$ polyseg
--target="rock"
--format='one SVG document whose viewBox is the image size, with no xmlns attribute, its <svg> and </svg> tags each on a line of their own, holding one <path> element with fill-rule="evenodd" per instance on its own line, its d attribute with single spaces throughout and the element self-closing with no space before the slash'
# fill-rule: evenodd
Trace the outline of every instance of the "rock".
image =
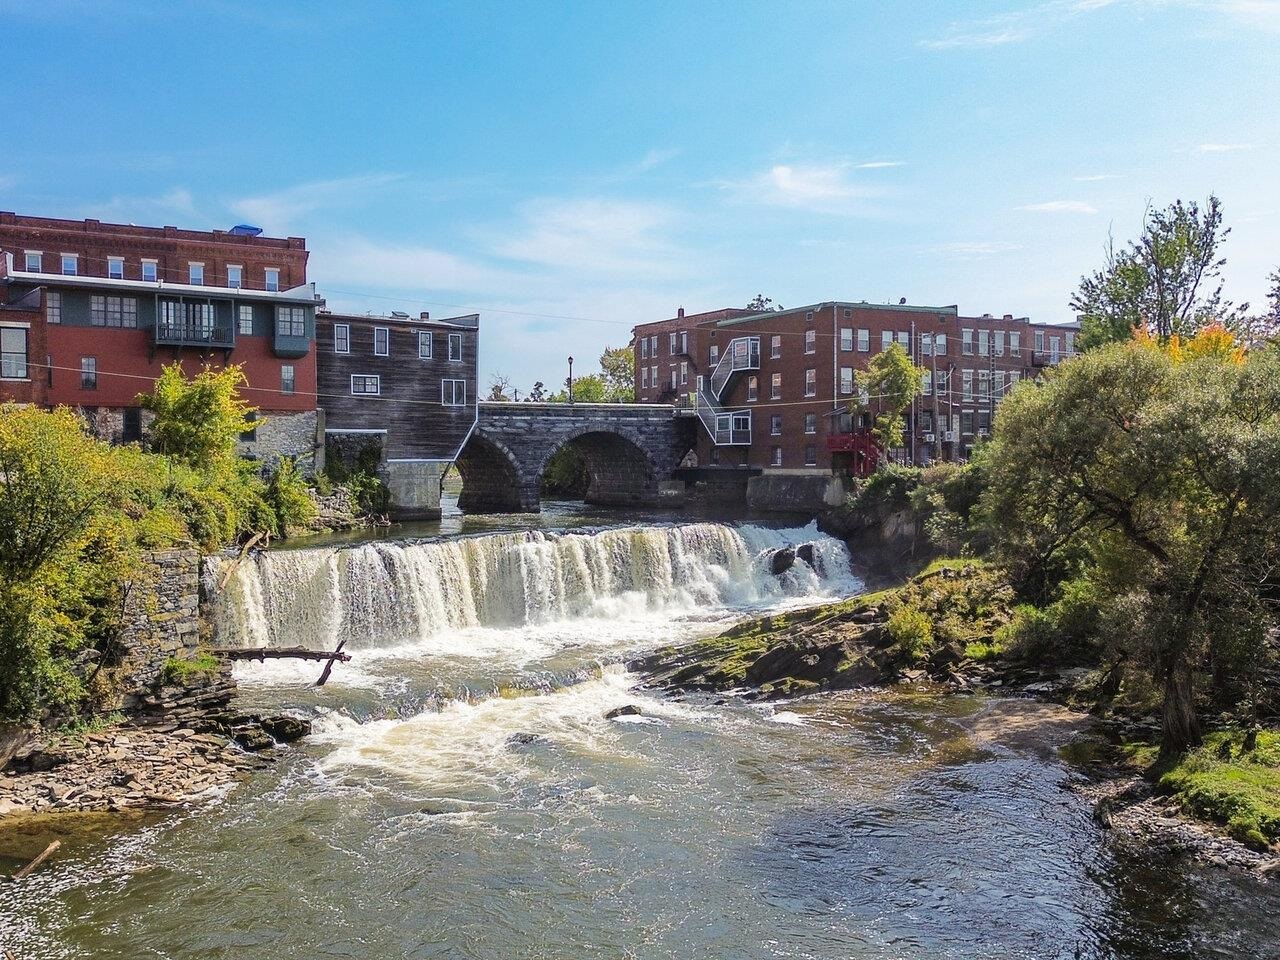
<svg viewBox="0 0 1280 960">
<path fill-rule="evenodd" d="M 815 545 L 812 542 L 799 545 L 794 552 L 797 559 L 802 561 L 821 574 L 819 556 L 816 551 Z"/>
<path fill-rule="evenodd" d="M 609 710 L 604 714 L 604 718 L 611 720 L 624 716 L 636 716 L 641 715 L 641 711 L 639 707 L 633 704 L 629 704 Z"/>
<path fill-rule="evenodd" d="M 520 732 L 508 737 L 507 744 L 514 746 L 527 746 L 546 742 L 546 738 L 537 734 L 526 732 Z"/>
<path fill-rule="evenodd" d="M 770 573 L 776 576 L 786 572 L 794 565 L 796 557 L 796 550 L 791 547 L 784 547 L 775 551 L 769 558 L 769 565 Z"/>
<path fill-rule="evenodd" d="M 261 728 L 276 741 L 282 743 L 291 743 L 311 733 L 311 722 L 306 719 L 285 715 L 263 718 L 260 722 Z"/>
<path fill-rule="evenodd" d="M 275 747 L 275 741 L 262 728 L 245 728 L 234 732 L 233 738 L 245 751 L 259 751 Z"/>
</svg>

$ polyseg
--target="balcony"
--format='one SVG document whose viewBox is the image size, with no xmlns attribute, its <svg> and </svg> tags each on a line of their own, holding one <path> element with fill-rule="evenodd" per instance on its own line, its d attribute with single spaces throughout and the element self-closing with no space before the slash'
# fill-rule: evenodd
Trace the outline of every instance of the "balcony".
<svg viewBox="0 0 1280 960">
<path fill-rule="evenodd" d="M 760 337 L 739 337 L 730 341 L 725 352 L 720 358 L 711 375 L 710 381 L 711 395 L 718 400 L 723 397 L 726 388 L 735 373 L 750 370 L 758 370 L 760 366 Z"/>
<path fill-rule="evenodd" d="M 724 411 L 704 389 L 700 389 L 695 396 L 695 404 L 694 409 L 701 423 L 716 446 L 750 446 L 752 441 L 751 412 L 742 410 Z"/>
<path fill-rule="evenodd" d="M 228 322 L 211 322 L 161 319 L 155 324 L 154 341 L 156 346 L 185 346 L 220 349 L 232 349 L 235 343 L 233 326 Z"/>
<path fill-rule="evenodd" d="M 1051 350 L 1049 351 L 1033 351 L 1031 355 L 1031 362 L 1034 367 L 1056 366 L 1064 360 L 1071 358 L 1075 354 L 1062 351 Z"/>
</svg>

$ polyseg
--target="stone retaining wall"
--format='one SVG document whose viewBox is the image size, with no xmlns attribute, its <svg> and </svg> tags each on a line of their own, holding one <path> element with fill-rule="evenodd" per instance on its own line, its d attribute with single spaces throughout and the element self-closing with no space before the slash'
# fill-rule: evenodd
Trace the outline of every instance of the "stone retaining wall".
<svg viewBox="0 0 1280 960">
<path fill-rule="evenodd" d="M 140 708 L 167 661 L 172 658 L 184 659 L 193 656 L 200 640 L 199 593 L 200 555 L 195 549 L 173 549 L 152 552 L 147 556 L 144 571 L 129 585 L 118 642 L 119 662 L 115 669 L 119 687 L 123 690 L 119 706 L 128 712 Z"/>
</svg>

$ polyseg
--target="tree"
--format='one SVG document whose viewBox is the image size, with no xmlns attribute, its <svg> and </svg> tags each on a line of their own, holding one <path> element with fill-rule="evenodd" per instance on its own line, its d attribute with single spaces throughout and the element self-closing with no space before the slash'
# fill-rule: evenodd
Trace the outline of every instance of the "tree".
<svg viewBox="0 0 1280 960">
<path fill-rule="evenodd" d="M 510 378 L 501 374 L 494 374 L 491 379 L 490 384 L 490 391 L 488 399 L 492 401 L 509 401 L 511 398 L 510 394 L 512 387 Z"/>
<path fill-rule="evenodd" d="M 1224 349 L 1222 328 L 1212 328 L 1186 343 L 1175 335 L 1165 345 L 1150 336 L 1094 350 L 1055 370 L 1040 386 L 1015 389 L 1000 405 L 994 438 L 981 455 L 991 481 L 982 506 L 1003 555 L 1025 580 L 1053 569 L 1084 577 L 1105 603 L 1113 670 L 1140 663 L 1150 670 L 1161 694 L 1162 756 L 1169 758 L 1201 742 L 1196 698 L 1212 663 L 1257 661 L 1267 626 L 1276 622 L 1265 601 L 1264 584 L 1276 569 L 1280 514 L 1280 350 L 1274 347 L 1244 355 L 1232 342 Z M 1242 633 L 1231 626 L 1256 623 L 1253 648 L 1241 651 Z"/>
<path fill-rule="evenodd" d="M 905 427 L 905 412 L 923 389 L 924 369 L 915 365 L 901 345 L 897 341 L 871 359 L 866 370 L 858 373 L 858 388 L 868 396 L 877 410 L 872 434 L 881 451 L 882 462 L 889 450 L 903 446 Z"/>
<path fill-rule="evenodd" d="M 630 347 L 614 348 L 606 347 L 600 358 L 600 366 L 609 402 L 635 402 L 635 353 Z"/>
<path fill-rule="evenodd" d="M 608 392 L 604 378 L 598 374 L 590 374 L 572 379 L 572 398 L 575 402 L 590 403 L 596 403 L 609 402 Z M 565 403 L 569 401 L 569 381 L 566 377 L 564 389 L 546 398 L 546 402 L 559 403 Z"/>
<path fill-rule="evenodd" d="M 150 446 L 153 451 L 173 458 L 198 469 L 233 460 L 241 433 L 262 426 L 264 421 L 250 418 L 258 409 L 247 404 L 240 395 L 240 388 L 247 384 L 247 378 L 239 364 L 220 369 L 206 368 L 189 380 L 179 363 L 164 366 L 152 393 L 139 395 L 140 405 L 156 414 L 150 428 Z"/>
<path fill-rule="evenodd" d="M 526 397 L 526 401 L 537 403 L 546 402 L 547 395 L 545 386 L 542 381 L 536 381 Z"/>
<path fill-rule="evenodd" d="M 1266 342 L 1280 338 L 1280 268 L 1268 276 L 1271 285 L 1263 312 L 1253 316 L 1245 316 L 1243 310 L 1229 325 L 1232 332 L 1245 344 L 1251 346 L 1261 346 Z"/>
<path fill-rule="evenodd" d="M 782 309 L 781 305 L 774 305 L 773 299 L 765 297 L 763 294 L 758 294 L 746 305 L 746 309 L 763 312 L 776 311 Z"/>
<path fill-rule="evenodd" d="M 1083 278 L 1070 303 L 1081 319 L 1081 346 L 1087 348 L 1127 340 L 1135 329 L 1143 329 L 1161 340 L 1176 334 L 1188 336 L 1214 321 L 1229 322 L 1248 309 L 1246 305 L 1237 310 L 1222 297 L 1221 270 L 1227 261 L 1218 252 L 1231 230 L 1222 226 L 1222 208 L 1217 196 L 1210 196 L 1203 211 L 1196 202 L 1186 203 L 1179 200 L 1163 210 L 1147 210 L 1140 237 L 1120 252 L 1110 243 L 1105 268 Z"/>
</svg>

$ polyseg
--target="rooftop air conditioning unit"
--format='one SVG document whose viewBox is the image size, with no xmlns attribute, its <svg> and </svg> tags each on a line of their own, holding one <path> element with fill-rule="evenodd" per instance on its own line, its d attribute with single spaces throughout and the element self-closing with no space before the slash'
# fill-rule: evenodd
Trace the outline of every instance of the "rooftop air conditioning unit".
<svg viewBox="0 0 1280 960">
<path fill-rule="evenodd" d="M 924 436 L 924 441 L 927 443 L 934 443 L 936 439 L 935 433 L 925 433 Z"/>
</svg>

